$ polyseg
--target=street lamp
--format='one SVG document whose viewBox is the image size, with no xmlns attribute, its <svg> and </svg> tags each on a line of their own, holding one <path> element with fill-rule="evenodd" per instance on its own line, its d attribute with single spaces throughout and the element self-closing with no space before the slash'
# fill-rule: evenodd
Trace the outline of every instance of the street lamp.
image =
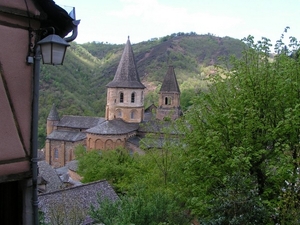
<svg viewBox="0 0 300 225">
<path fill-rule="evenodd" d="M 40 47 L 43 63 L 44 64 L 58 65 L 62 65 L 65 56 L 66 48 L 71 45 L 69 44 L 63 39 L 60 36 L 53 34 L 50 35 L 41 40 L 37 43 Z"/>
<path fill-rule="evenodd" d="M 41 57 L 44 64 L 61 65 L 63 64 L 66 49 L 69 45 L 66 41 L 59 36 L 54 34 L 52 34 L 41 40 L 37 44 L 35 49 L 34 62 L 33 92 L 32 117 L 32 174 L 32 195 L 33 219 L 33 225 L 39 225 L 38 216 L 38 195 L 37 186 L 38 168 L 37 164 L 38 160 L 38 156 L 37 152 L 38 146 L 38 115 L 39 93 L 39 85 L 40 67 L 40 63 Z M 76 35 L 74 39 L 77 37 L 77 32 Z"/>
</svg>

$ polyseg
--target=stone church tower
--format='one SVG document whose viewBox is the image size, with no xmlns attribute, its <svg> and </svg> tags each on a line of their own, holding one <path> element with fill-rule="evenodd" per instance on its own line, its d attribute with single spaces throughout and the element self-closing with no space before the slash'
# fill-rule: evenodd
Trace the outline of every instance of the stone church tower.
<svg viewBox="0 0 300 225">
<path fill-rule="evenodd" d="M 56 108 L 55 104 L 53 104 L 49 114 L 47 118 L 47 123 L 46 127 L 47 131 L 47 135 L 51 134 L 53 130 L 57 129 L 56 128 L 57 123 L 61 120 L 60 119 L 57 111 Z"/>
<path fill-rule="evenodd" d="M 159 103 L 156 114 L 156 118 L 162 121 L 165 117 L 169 117 L 170 119 L 174 120 L 181 116 L 183 114 L 182 113 L 180 105 L 180 90 L 177 81 L 173 66 L 169 66 L 168 70 L 161 87 L 159 94 Z"/>
<path fill-rule="evenodd" d="M 143 121 L 144 113 L 144 89 L 145 87 L 140 81 L 136 66 L 135 60 L 129 37 L 126 44 L 119 64 L 115 75 L 113 81 L 112 81 L 106 85 L 107 89 L 107 101 L 105 119 L 108 120 L 112 120 L 118 118 L 120 118 L 129 123 L 139 123 Z"/>
</svg>

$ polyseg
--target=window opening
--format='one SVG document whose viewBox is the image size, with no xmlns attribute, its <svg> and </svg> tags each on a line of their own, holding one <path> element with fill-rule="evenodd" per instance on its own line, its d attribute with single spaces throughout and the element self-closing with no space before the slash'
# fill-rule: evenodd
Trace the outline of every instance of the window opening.
<svg viewBox="0 0 300 225">
<path fill-rule="evenodd" d="M 54 151 L 54 158 L 57 159 L 59 158 L 59 154 L 57 153 L 59 153 L 57 148 L 55 148 Z"/>
<path fill-rule="evenodd" d="M 135 111 L 131 111 L 131 119 L 134 119 L 135 117 Z"/>
<path fill-rule="evenodd" d="M 122 91 L 120 94 L 120 102 L 123 103 L 124 101 L 124 95 Z"/>
<path fill-rule="evenodd" d="M 135 101 L 135 95 L 134 91 L 131 95 L 131 103 L 134 103 Z"/>
</svg>

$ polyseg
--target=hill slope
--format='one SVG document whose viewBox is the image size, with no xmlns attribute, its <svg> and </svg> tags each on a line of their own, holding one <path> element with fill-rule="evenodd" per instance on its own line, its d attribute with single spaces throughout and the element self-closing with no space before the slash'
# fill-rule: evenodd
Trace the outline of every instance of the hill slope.
<svg viewBox="0 0 300 225">
<path fill-rule="evenodd" d="M 105 85 L 113 79 L 116 70 L 124 47 L 124 45 L 116 45 L 92 42 L 80 45 L 72 42 L 67 52 L 64 64 L 63 66 L 42 66 L 41 71 L 40 89 L 39 128 L 40 145 L 43 145 L 45 138 L 45 127 L 46 119 L 52 104 L 56 104 L 58 110 L 60 115 L 72 114 L 73 115 L 79 115 L 104 116 L 106 100 L 106 90 Z M 143 83 L 147 86 L 148 92 L 146 99 L 145 106 L 157 101 L 156 94 L 165 74 L 167 70 L 168 64 L 172 64 L 175 68 L 176 75 L 182 92 L 182 102 L 183 106 L 188 105 L 189 95 L 186 93 L 191 93 L 196 86 L 199 86 L 199 81 L 210 73 L 213 65 L 223 63 L 218 59 L 221 57 L 228 59 L 230 55 L 241 56 L 244 45 L 241 41 L 228 37 L 221 38 L 210 35 L 202 35 L 178 33 L 158 39 L 139 43 L 132 46 L 136 59 L 139 74 Z"/>
</svg>

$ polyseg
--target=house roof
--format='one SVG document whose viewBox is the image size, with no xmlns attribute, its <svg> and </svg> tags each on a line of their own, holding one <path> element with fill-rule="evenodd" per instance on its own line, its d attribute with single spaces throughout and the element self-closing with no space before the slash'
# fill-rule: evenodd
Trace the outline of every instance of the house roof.
<svg viewBox="0 0 300 225">
<path fill-rule="evenodd" d="M 39 195 L 38 199 L 39 201 L 39 209 L 44 213 L 46 222 L 51 222 L 50 218 L 53 217 L 55 213 L 59 215 L 67 221 L 71 218 L 85 219 L 91 206 L 92 205 L 96 207 L 99 206 L 98 195 L 100 199 L 100 202 L 105 199 L 110 199 L 108 200 L 114 201 L 118 199 L 118 196 L 110 185 L 106 180 L 101 180 L 99 181 L 90 183 L 61 190 Z M 68 222 L 74 222 L 73 220 Z"/>
<path fill-rule="evenodd" d="M 99 123 L 102 123 L 105 119 L 106 118 L 98 117 L 79 116 L 75 116 L 69 115 L 61 118 L 61 119 L 57 125 L 59 127 L 64 127 L 82 129 L 87 129 L 95 126 Z"/>
<path fill-rule="evenodd" d="M 42 17 L 41 20 L 41 28 L 47 28 L 52 27 L 55 29 L 55 33 L 61 37 L 65 37 L 68 33 L 72 31 L 73 27 L 73 22 L 74 20 L 64 9 L 57 5 L 55 3 L 53 0 L 34 0 L 34 1 L 37 5 L 42 11 L 42 12 L 46 14 L 46 16 Z M 44 37 L 43 35 L 42 38 Z"/>
<path fill-rule="evenodd" d="M 69 162 L 65 165 L 69 168 L 68 169 L 73 171 L 76 172 L 78 168 L 78 161 L 77 160 L 73 160 Z"/>
<path fill-rule="evenodd" d="M 60 120 L 57 110 L 55 104 L 53 104 L 49 114 L 47 118 L 47 120 L 58 121 Z"/>
<path fill-rule="evenodd" d="M 138 123 L 127 123 L 125 122 L 121 119 L 115 119 L 113 120 L 107 120 L 99 124 L 98 125 L 87 130 L 85 131 L 88 133 L 104 135 L 117 135 L 126 134 L 134 131 L 138 129 L 139 125 Z"/>
<path fill-rule="evenodd" d="M 86 134 L 82 132 L 71 131 L 65 130 L 54 130 L 52 133 L 47 136 L 47 139 L 54 140 L 60 140 L 74 142 L 82 140 L 86 138 Z"/>
<path fill-rule="evenodd" d="M 160 91 L 161 92 L 176 92 L 180 93 L 180 90 L 177 81 L 173 66 L 169 66 L 168 70 L 165 77 L 164 78 Z"/>
<path fill-rule="evenodd" d="M 129 38 L 129 36 L 126 44 L 120 61 L 115 75 L 113 81 L 112 81 L 106 85 L 106 87 L 113 88 L 117 87 L 124 88 L 140 88 L 144 89 L 145 87 L 140 81 L 137 69 L 134 55 Z"/>
<path fill-rule="evenodd" d="M 42 178 L 41 180 L 45 180 L 47 183 L 46 193 L 47 192 L 52 192 L 61 189 L 63 184 L 55 170 L 45 161 L 44 160 L 42 161 L 38 161 L 39 172 L 38 176 Z"/>
<path fill-rule="evenodd" d="M 127 141 L 132 144 L 138 147 L 139 147 L 141 139 L 141 138 L 137 136 L 133 136 L 131 137 L 127 140 Z"/>
<path fill-rule="evenodd" d="M 153 133 L 163 133 L 163 131 L 169 127 L 171 122 L 167 121 L 164 121 L 158 120 L 153 117 L 148 121 L 142 121 L 144 122 L 140 124 L 139 130 L 140 132 Z"/>
</svg>

